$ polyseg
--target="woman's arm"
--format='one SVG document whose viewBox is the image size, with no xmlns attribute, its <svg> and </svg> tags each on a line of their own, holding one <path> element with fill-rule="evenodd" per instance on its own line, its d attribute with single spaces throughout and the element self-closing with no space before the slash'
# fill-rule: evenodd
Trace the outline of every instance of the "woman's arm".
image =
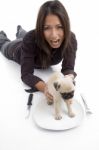
<svg viewBox="0 0 99 150">
<path fill-rule="evenodd" d="M 31 31 L 27 33 L 23 40 L 23 42 L 21 52 L 21 78 L 24 83 L 33 88 L 35 88 L 35 85 L 40 81 L 42 81 L 42 79 L 37 76 L 34 75 L 35 62 L 34 62 L 36 50 L 35 49 L 35 41 L 32 36 L 33 36 L 33 31 Z"/>
<path fill-rule="evenodd" d="M 72 45 L 68 46 L 68 48 L 65 53 L 64 56 L 62 63 L 62 67 L 61 72 L 65 75 L 71 75 L 75 77 L 76 77 L 77 74 L 75 73 L 74 69 L 76 56 L 77 46 L 77 41 L 75 36 L 74 33 L 71 32 L 71 44 Z"/>
<path fill-rule="evenodd" d="M 46 87 L 46 83 L 42 81 L 39 81 L 39 82 L 35 84 L 35 87 L 40 91 L 44 93 Z"/>
</svg>

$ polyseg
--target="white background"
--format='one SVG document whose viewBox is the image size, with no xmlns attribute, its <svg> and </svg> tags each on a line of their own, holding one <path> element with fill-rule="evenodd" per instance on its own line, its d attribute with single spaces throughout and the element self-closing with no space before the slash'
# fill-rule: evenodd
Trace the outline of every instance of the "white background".
<svg viewBox="0 0 99 150">
<path fill-rule="evenodd" d="M 98 92 L 99 88 L 99 70 L 98 72 L 99 56 L 98 52 L 99 46 L 99 19 L 98 15 L 99 13 L 99 9 L 98 0 L 61 0 L 67 10 L 70 17 L 71 23 L 71 29 L 76 35 L 78 42 L 78 48 L 75 69 L 78 75 L 76 79 L 76 83 L 80 93 L 81 92 L 84 93 L 88 103 L 91 108 L 93 112 L 93 115 L 86 117 L 82 125 L 78 128 L 66 131 L 59 132 L 55 132 L 43 130 L 37 127 L 34 123 L 31 114 L 29 119 L 25 120 L 26 111 L 26 107 L 28 95 L 24 90 L 27 86 L 23 84 L 20 78 L 20 66 L 17 64 L 6 59 L 0 54 L 0 150 L 40 150 L 55 149 L 60 150 L 58 149 L 67 150 L 65 149 L 72 150 L 86 149 L 93 150 L 99 150 L 99 104 L 99 96 Z M 16 27 L 20 23 L 27 31 L 35 28 L 36 19 L 38 10 L 41 5 L 46 0 L 39 0 L 35 1 L 31 0 L 0 0 L 0 30 L 4 30 L 7 34 L 10 39 L 13 40 L 15 39 Z"/>
</svg>

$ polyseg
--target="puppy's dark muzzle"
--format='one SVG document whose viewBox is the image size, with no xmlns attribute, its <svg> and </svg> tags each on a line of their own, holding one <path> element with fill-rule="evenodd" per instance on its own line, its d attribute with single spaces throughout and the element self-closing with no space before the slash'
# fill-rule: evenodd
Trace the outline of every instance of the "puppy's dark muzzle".
<svg viewBox="0 0 99 150">
<path fill-rule="evenodd" d="M 63 99 L 66 100 L 73 98 L 74 94 L 74 91 L 68 93 L 64 92 L 66 93 L 60 93 Z"/>
</svg>

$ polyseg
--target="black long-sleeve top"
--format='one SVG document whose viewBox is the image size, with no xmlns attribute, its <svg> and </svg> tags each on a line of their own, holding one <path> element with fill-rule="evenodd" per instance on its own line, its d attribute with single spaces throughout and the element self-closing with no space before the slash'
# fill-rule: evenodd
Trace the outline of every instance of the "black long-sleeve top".
<svg viewBox="0 0 99 150">
<path fill-rule="evenodd" d="M 37 45 L 35 34 L 35 30 L 32 30 L 28 32 L 23 39 L 23 40 L 20 44 L 19 42 L 19 46 L 17 45 L 16 61 L 21 64 L 21 77 L 22 81 L 28 85 L 29 86 L 33 88 L 35 88 L 35 84 L 40 81 L 42 81 L 42 79 L 34 75 L 34 69 L 37 68 L 42 68 L 39 57 L 39 50 L 40 50 L 38 46 Z M 72 49 L 71 53 L 66 54 L 67 56 L 65 57 L 62 58 L 62 57 L 61 53 L 60 48 L 54 50 L 53 48 L 52 50 L 51 63 L 50 65 L 54 65 L 57 64 L 62 61 L 62 67 L 61 71 L 64 75 L 69 74 L 74 74 L 75 77 L 76 75 L 76 73 L 74 71 L 75 62 L 77 46 L 77 41 L 75 36 L 73 32 L 71 38 Z M 68 59 L 66 59 L 66 57 L 70 58 Z"/>
</svg>

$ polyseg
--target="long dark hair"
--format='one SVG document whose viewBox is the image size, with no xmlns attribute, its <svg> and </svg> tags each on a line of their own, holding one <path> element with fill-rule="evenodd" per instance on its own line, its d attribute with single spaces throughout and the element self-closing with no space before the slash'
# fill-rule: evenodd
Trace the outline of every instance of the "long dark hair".
<svg viewBox="0 0 99 150">
<path fill-rule="evenodd" d="M 54 0 L 52 1 L 48 1 L 43 4 L 40 8 L 37 19 L 36 28 L 37 43 L 40 49 L 40 52 L 39 53 L 42 65 L 42 67 L 46 68 L 47 67 L 50 65 L 51 57 L 51 48 L 46 41 L 44 37 L 44 33 L 43 31 L 45 30 L 43 30 L 45 19 L 47 15 L 52 14 L 58 16 L 62 24 L 64 31 L 64 40 L 60 48 L 62 54 L 63 56 L 64 52 L 66 49 L 68 45 L 70 37 L 70 23 L 68 14 L 66 10 L 62 4 L 58 0 Z"/>
</svg>

